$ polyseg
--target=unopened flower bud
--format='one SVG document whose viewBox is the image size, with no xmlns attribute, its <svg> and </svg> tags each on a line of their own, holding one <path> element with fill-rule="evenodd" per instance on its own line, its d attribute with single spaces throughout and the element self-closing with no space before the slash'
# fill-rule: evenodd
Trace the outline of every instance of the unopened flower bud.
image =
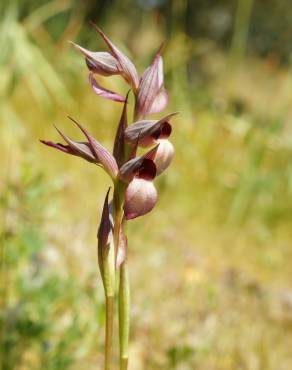
<svg viewBox="0 0 292 370">
<path fill-rule="evenodd" d="M 169 140 L 163 139 L 156 140 L 159 144 L 154 160 L 155 166 L 156 164 L 157 175 L 160 175 L 170 164 L 174 155 L 174 148 L 172 144 Z"/>
<path fill-rule="evenodd" d="M 126 193 L 125 204 L 124 208 L 126 219 L 132 219 L 141 216 L 151 211 L 155 205 L 157 201 L 157 192 L 155 187 L 152 181 L 147 179 L 135 177 L 130 183 L 127 188 Z"/>
</svg>

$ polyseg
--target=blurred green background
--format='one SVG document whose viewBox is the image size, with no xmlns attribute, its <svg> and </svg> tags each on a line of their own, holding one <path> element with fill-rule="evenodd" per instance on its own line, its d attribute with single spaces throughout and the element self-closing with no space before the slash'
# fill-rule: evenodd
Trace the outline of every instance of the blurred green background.
<svg viewBox="0 0 292 370">
<path fill-rule="evenodd" d="M 87 71 L 82 57 L 69 45 L 68 40 L 73 40 L 92 50 L 105 50 L 104 44 L 88 22 L 94 21 L 134 60 L 140 73 L 147 67 L 161 42 L 166 41 L 164 54 L 166 86 L 170 94 L 169 112 L 179 110 L 181 115 L 174 119 L 172 140 L 176 148 L 176 156 L 171 168 L 156 181 L 160 197 L 154 212 L 129 224 L 129 259 L 132 283 L 132 317 L 130 370 L 292 370 L 292 364 L 292 83 L 292 9 L 290 0 L 124 0 L 83 1 L 61 0 L 9 0 L 0 3 L 0 167 L 1 308 L 0 315 L 0 370 L 66 370 L 101 369 L 104 325 L 103 291 L 97 267 L 96 232 L 105 193 L 109 184 L 106 175 L 88 163 L 42 146 L 37 139 L 59 140 L 53 123 L 76 138 L 79 134 L 65 116 L 69 114 L 81 122 L 110 149 L 122 106 L 95 96 L 87 82 Z M 107 87 L 126 93 L 127 87 L 118 77 L 103 80 Z"/>
</svg>

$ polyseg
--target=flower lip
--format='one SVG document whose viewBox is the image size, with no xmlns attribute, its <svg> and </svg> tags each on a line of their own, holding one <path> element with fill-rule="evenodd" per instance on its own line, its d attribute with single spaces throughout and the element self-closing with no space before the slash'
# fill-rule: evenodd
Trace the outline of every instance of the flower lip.
<svg viewBox="0 0 292 370">
<path fill-rule="evenodd" d="M 157 129 L 158 130 L 151 135 L 155 140 L 159 139 L 168 138 L 170 135 L 172 131 L 172 127 L 169 122 L 165 121 L 166 122 L 163 122 L 161 126 Z"/>
<path fill-rule="evenodd" d="M 119 170 L 118 177 L 123 181 L 127 183 L 131 182 L 134 177 L 139 177 L 139 172 L 141 177 L 152 179 L 156 176 L 156 166 L 154 160 L 159 145 L 157 145 L 141 157 L 132 158 L 123 165 Z M 154 162 L 151 165 L 149 161 Z"/>
<path fill-rule="evenodd" d="M 154 162 L 151 159 L 145 158 L 142 163 L 137 173 L 136 177 L 149 181 L 155 178 L 156 174 L 156 166 Z"/>
<path fill-rule="evenodd" d="M 155 131 L 151 134 L 150 135 L 145 137 L 140 140 L 139 141 L 139 145 L 142 147 L 148 147 L 157 143 L 159 139 L 167 139 L 170 135 L 172 131 L 172 126 L 167 122 L 163 122 L 160 127 L 158 127 L 156 131 Z"/>
<path fill-rule="evenodd" d="M 107 99 L 112 100 L 118 102 L 125 102 L 125 98 L 122 96 L 118 94 L 99 85 L 97 81 L 95 79 L 93 75 L 93 72 L 90 72 L 89 75 L 89 81 L 94 92 L 99 96 L 101 96 Z"/>
</svg>

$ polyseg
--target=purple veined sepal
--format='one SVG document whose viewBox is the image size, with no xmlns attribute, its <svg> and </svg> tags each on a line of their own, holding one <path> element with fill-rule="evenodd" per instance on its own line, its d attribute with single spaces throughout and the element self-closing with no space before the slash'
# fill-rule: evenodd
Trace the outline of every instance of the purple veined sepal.
<svg viewBox="0 0 292 370">
<path fill-rule="evenodd" d="M 132 88 L 134 92 L 137 90 L 139 83 L 139 79 L 137 71 L 134 65 L 127 56 L 118 49 L 110 40 L 99 27 L 92 23 L 92 24 L 97 31 L 103 39 L 107 45 L 110 51 L 110 53 L 115 59 L 118 65 L 118 70 L 119 68 L 120 73 L 126 81 Z"/>
<path fill-rule="evenodd" d="M 146 69 L 143 74 L 140 80 L 138 91 L 136 95 L 135 117 L 138 118 L 143 117 L 147 115 L 160 112 L 167 106 L 168 102 L 168 95 L 164 87 L 163 65 L 163 61 L 161 55 L 162 46 L 161 46 L 155 56 L 151 66 Z"/>
<path fill-rule="evenodd" d="M 115 292 L 115 251 L 113 237 L 113 226 L 112 221 L 110 217 L 110 212 L 108 199 L 110 188 L 109 188 L 106 195 L 103 207 L 102 216 L 97 235 L 98 241 L 98 262 L 106 296 L 114 296 Z"/>
<path fill-rule="evenodd" d="M 92 72 L 90 72 L 89 75 L 89 81 L 91 86 L 93 90 L 96 94 L 97 95 L 113 101 L 120 102 L 125 102 L 125 98 L 122 96 L 112 91 L 105 88 L 98 84 L 98 83 L 94 77 L 94 76 Z"/>
<path fill-rule="evenodd" d="M 118 173 L 118 167 L 115 159 L 109 151 L 98 142 L 94 138 L 87 130 L 80 125 L 77 121 L 70 117 L 67 117 L 76 124 L 78 128 L 82 131 L 88 141 L 89 142 L 78 142 L 71 139 L 67 136 L 57 129 L 57 130 L 67 144 L 68 145 L 41 140 L 42 143 L 46 145 L 54 148 L 66 153 L 81 157 L 90 162 L 102 166 L 106 172 L 110 175 L 113 180 L 115 179 Z"/>
<path fill-rule="evenodd" d="M 147 147 L 156 144 L 158 139 L 167 138 L 171 135 L 172 129 L 170 122 L 169 122 L 172 117 L 178 113 L 176 112 L 165 116 L 159 120 L 143 120 L 135 122 L 126 129 L 125 134 L 126 141 L 134 145 L 138 141 L 138 145 L 143 147 Z"/>
</svg>

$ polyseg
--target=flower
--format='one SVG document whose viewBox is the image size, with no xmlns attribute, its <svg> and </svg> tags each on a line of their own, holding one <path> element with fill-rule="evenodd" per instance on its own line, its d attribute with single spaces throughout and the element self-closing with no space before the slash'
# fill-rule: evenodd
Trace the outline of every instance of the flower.
<svg viewBox="0 0 292 370">
<path fill-rule="evenodd" d="M 108 46 L 109 51 L 90 51 L 74 43 L 74 47 L 84 55 L 89 72 L 89 81 L 96 94 L 105 98 L 124 103 L 123 109 L 116 133 L 112 154 L 97 141 L 92 136 L 89 132 L 73 119 L 69 117 L 85 135 L 87 141 L 75 141 L 56 129 L 64 140 L 65 144 L 42 140 L 41 142 L 68 154 L 75 155 L 100 166 L 109 174 L 120 194 L 115 193 L 116 198 L 123 201 L 124 217 L 129 220 L 145 214 L 152 210 L 157 201 L 157 192 L 153 182 L 156 176 L 161 174 L 170 164 L 174 155 L 174 148 L 168 139 L 172 131 L 170 120 L 176 113 L 169 114 L 158 120 L 143 119 L 146 115 L 159 112 L 164 109 L 168 101 L 168 97 L 164 87 L 163 64 L 161 54 L 162 46 L 157 52 L 150 66 L 145 70 L 140 79 L 134 65 L 126 55 L 120 51 L 98 27 L 93 25 Z M 97 76 L 105 76 L 120 75 L 130 86 L 135 96 L 135 116 L 137 121 L 129 126 L 127 120 L 127 106 L 129 93 L 124 97 L 100 85 L 94 76 Z M 138 146 L 146 148 L 155 146 L 142 156 L 136 156 Z M 121 244 L 119 261 L 122 261 L 125 252 L 126 240 Z"/>
<path fill-rule="evenodd" d="M 115 179 L 118 173 L 118 167 L 115 159 L 111 153 L 97 141 L 93 137 L 91 134 L 76 121 L 72 117 L 67 117 L 72 120 L 83 133 L 88 141 L 86 142 L 81 142 L 75 141 L 71 139 L 66 135 L 56 128 L 58 132 L 67 144 L 55 143 L 49 141 L 43 140 L 39 140 L 46 145 L 52 147 L 68 154 L 78 156 L 92 163 L 99 165 L 110 175 L 112 179 Z"/>
<path fill-rule="evenodd" d="M 153 160 L 158 149 L 158 146 L 156 146 L 141 157 L 134 158 L 125 163 L 119 170 L 119 178 L 123 181 L 129 184 L 126 190 L 125 197 L 124 212 L 127 220 L 141 216 L 151 211 L 157 202 L 157 192 L 153 182 L 156 175 L 156 166 Z"/>
<path fill-rule="evenodd" d="M 135 144 L 138 140 L 138 145 L 144 147 L 148 147 L 154 144 L 157 144 L 157 139 L 168 138 L 172 131 L 172 127 L 169 121 L 173 116 L 178 113 L 171 113 L 164 117 L 159 120 L 143 120 L 135 122 L 133 124 L 126 128 L 125 133 L 125 138 L 128 143 Z"/>
<path fill-rule="evenodd" d="M 154 144 L 159 144 L 155 153 L 153 160 L 156 166 L 157 175 L 160 175 L 170 164 L 174 155 L 174 150 L 173 146 L 168 139 L 172 131 L 172 127 L 169 121 L 176 113 L 172 113 L 164 117 L 159 120 L 146 120 L 138 121 L 127 127 L 125 131 L 125 140 L 132 144 L 136 142 L 143 147 L 148 147 Z"/>
<path fill-rule="evenodd" d="M 105 76 L 119 75 L 123 77 L 125 81 L 129 84 L 134 93 L 136 98 L 135 111 L 135 116 L 137 119 L 141 117 L 162 111 L 166 106 L 168 102 L 168 95 L 164 87 L 163 67 L 163 63 L 161 55 L 162 45 L 158 50 L 151 65 L 145 70 L 140 80 L 135 66 L 127 56 L 116 47 L 100 28 L 93 24 L 95 28 L 107 45 L 109 50 L 108 52 L 102 51 L 91 51 L 75 43 L 71 42 L 73 46 L 85 56 L 85 60 L 89 71 L 89 80 L 94 92 L 98 95 L 117 102 L 124 102 L 125 98 L 117 93 L 107 89 L 100 85 L 96 80 L 94 75 Z"/>
<path fill-rule="evenodd" d="M 93 25 L 108 46 L 110 52 L 94 52 L 86 49 L 77 44 L 71 42 L 75 48 L 81 52 L 84 55 L 87 66 L 90 71 L 89 79 L 92 87 L 97 95 L 99 95 L 111 100 L 123 102 L 126 100 L 118 94 L 108 90 L 98 84 L 94 77 L 94 74 L 104 76 L 121 75 L 136 93 L 139 85 L 139 79 L 137 71 L 134 65 L 127 56 L 118 49 L 103 32 L 102 30 L 95 25 Z"/>
</svg>

